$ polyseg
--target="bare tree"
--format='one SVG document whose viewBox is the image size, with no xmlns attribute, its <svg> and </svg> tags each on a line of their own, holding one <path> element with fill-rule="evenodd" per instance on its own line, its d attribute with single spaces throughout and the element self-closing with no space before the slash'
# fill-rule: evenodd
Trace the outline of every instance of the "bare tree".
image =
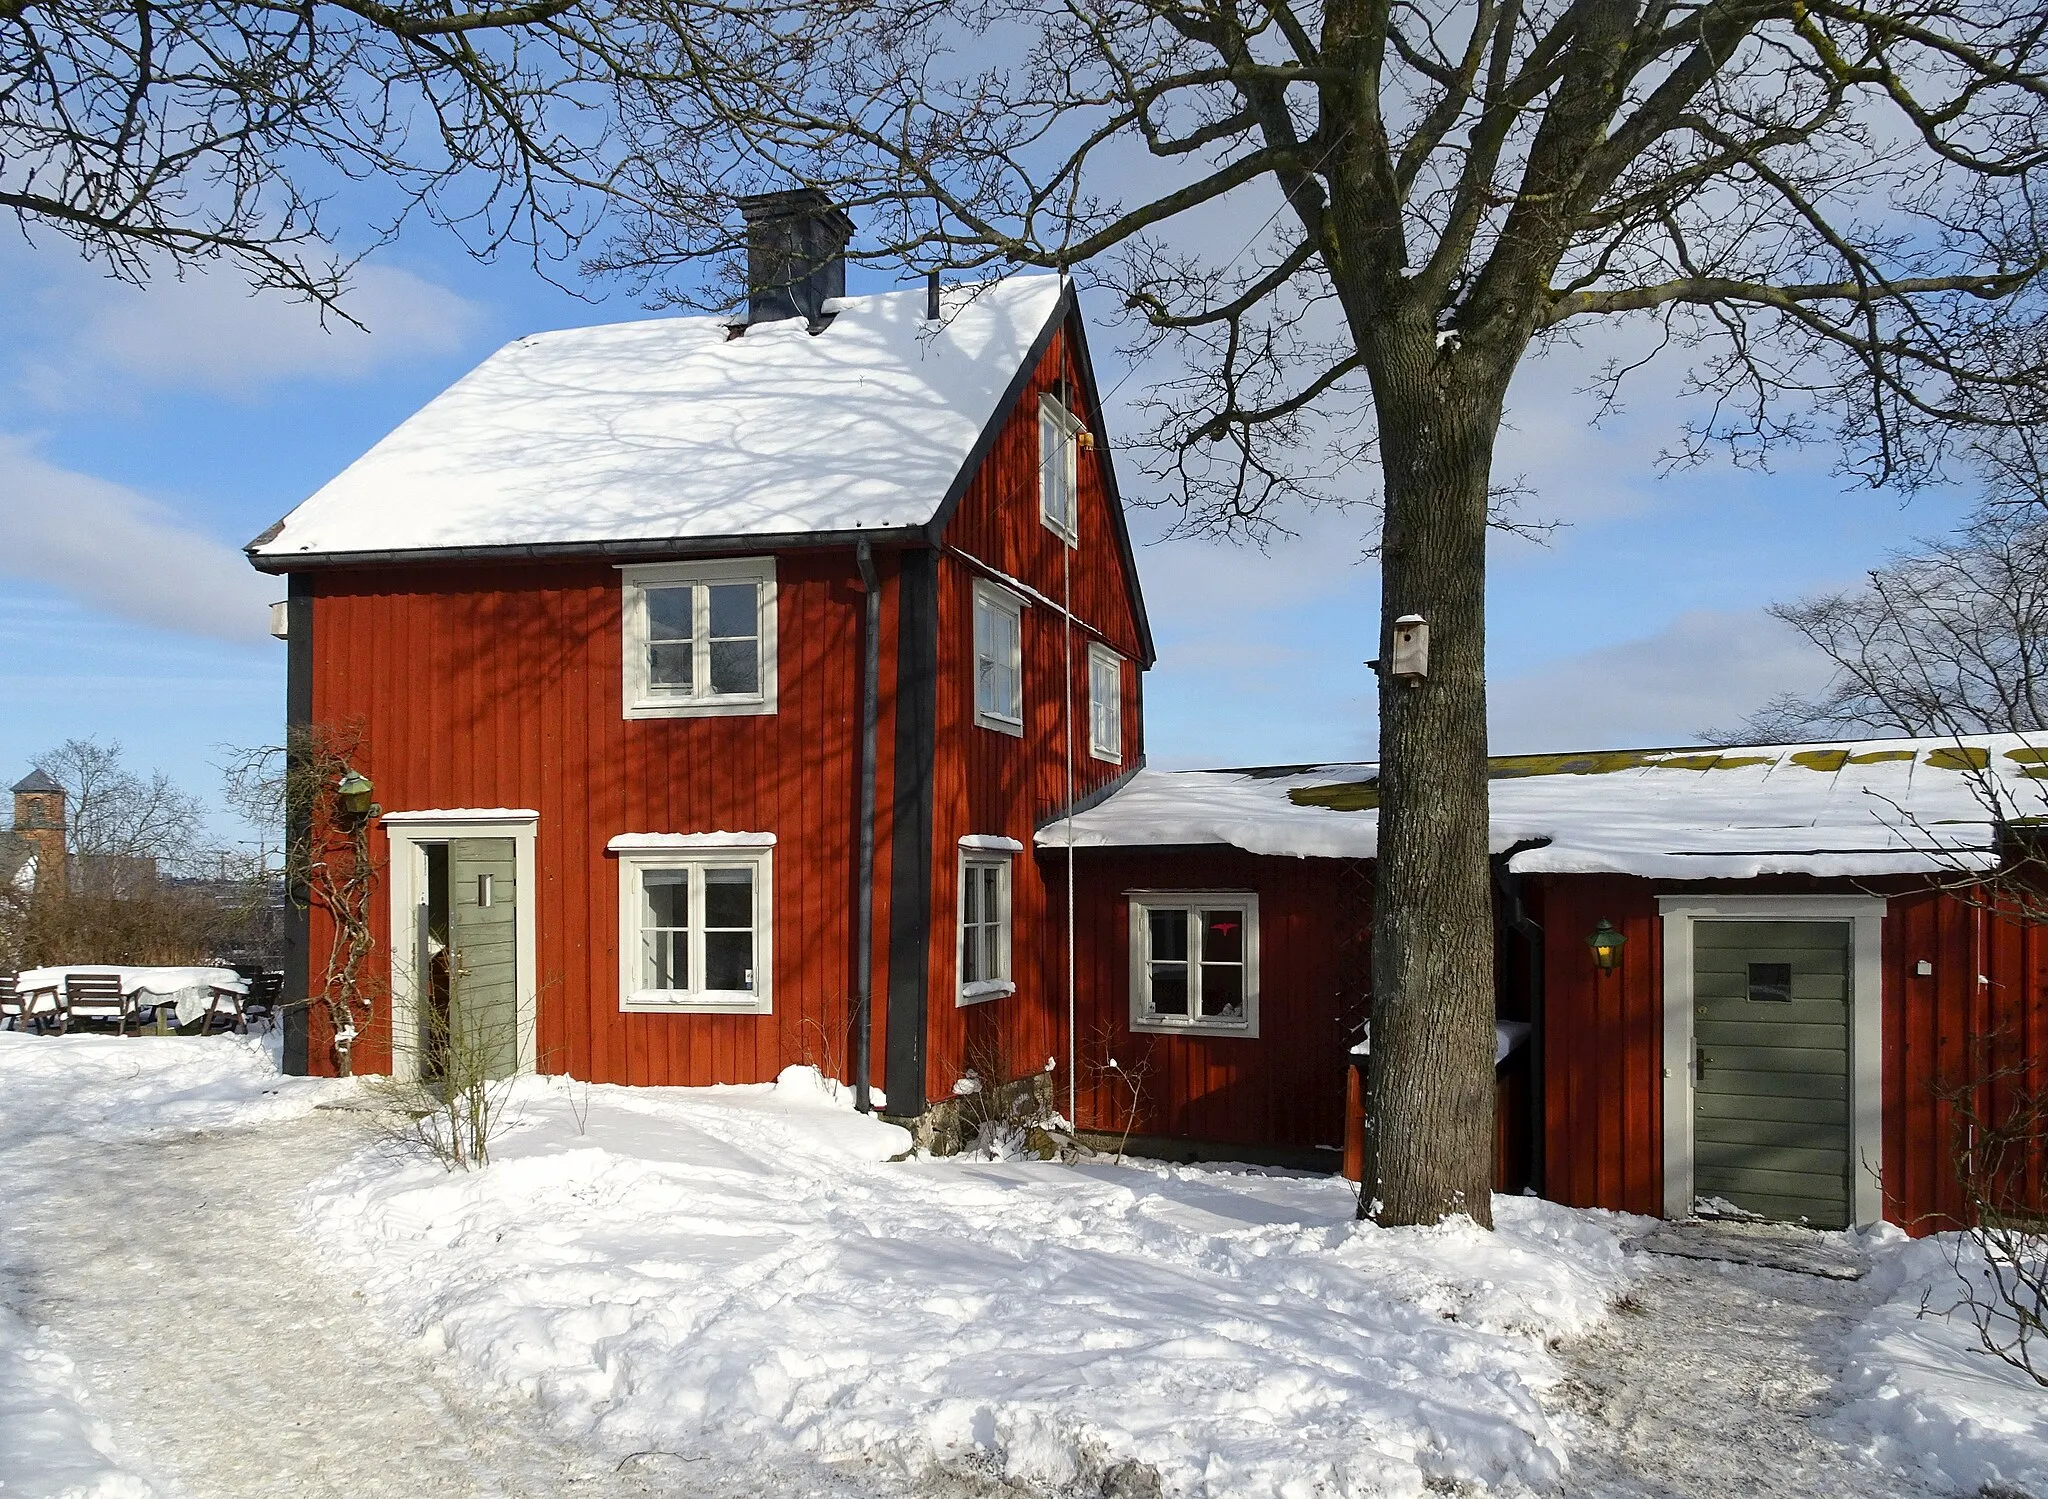
<svg viewBox="0 0 2048 1499">
<path fill-rule="evenodd" d="M 384 230 L 418 204 L 467 230 L 479 250 L 517 239 L 538 244 L 571 244 L 585 223 L 577 193 L 598 185 L 606 116 L 577 91 L 587 77 L 578 63 L 579 0 L 524 0 L 476 6 L 440 0 L 323 0 L 283 6 L 256 0 L 0 0 L 0 204 L 27 233 L 65 238 L 120 278 L 136 282 L 210 261 L 228 261 L 253 282 L 334 304 L 344 268 L 328 246 L 327 199 L 352 177 L 391 191 Z"/>
<path fill-rule="evenodd" d="M 1916 550 L 1897 554 L 1863 586 L 1771 606 L 1769 612 L 1805 637 L 1832 664 L 1833 676 L 1816 696 L 1778 695 L 1733 730 L 1709 732 L 1719 742 L 1788 742 L 1805 738 L 1897 734 L 1929 737 L 1994 732 L 2030 733 L 2048 728 L 2048 511 L 1992 504 L 1974 517 L 1953 539 L 1923 542 Z"/>
<path fill-rule="evenodd" d="M 66 790 L 67 848 L 88 878 L 92 868 L 146 863 L 167 873 L 184 867 L 198 851 L 204 833 L 205 809 L 202 799 L 182 789 L 169 775 L 159 770 L 143 776 L 128 768 L 120 744 L 73 738 L 37 757 L 35 764 Z"/>
<path fill-rule="evenodd" d="M 1419 612 L 1433 629 L 1427 680 L 1383 681 L 1372 1092 L 1379 1178 L 1365 1196 L 1384 1223 L 1490 1216 L 1492 967 L 1487 855 L 1484 599 L 1495 442 L 1511 378 L 1530 348 L 1602 319 L 1635 318 L 1689 353 L 1712 414 L 1680 442 L 1680 458 L 1723 444 L 1750 460 L 1779 442 L 1832 435 L 1856 479 L 1912 486 L 1940 470 L 1956 423 L 2022 420 L 2048 379 L 2041 334 L 2042 226 L 2033 203 L 2048 154 L 2048 12 L 1978 0 L 792 0 L 716 13 L 643 0 L 607 55 L 621 88 L 632 226 L 598 263 L 677 303 L 731 296 L 731 274 L 693 293 L 676 273 L 735 253 L 731 190 L 799 181 L 821 188 L 870 226 L 859 254 L 914 270 L 1056 266 L 1104 285 L 1137 322 L 1136 354 L 1167 345 L 1173 359 L 1150 399 L 1149 461 L 1194 532 L 1259 534 L 1285 524 L 1285 502 L 1373 499 L 1362 460 L 1377 456 L 1383 658 L 1395 618 Z"/>
</svg>

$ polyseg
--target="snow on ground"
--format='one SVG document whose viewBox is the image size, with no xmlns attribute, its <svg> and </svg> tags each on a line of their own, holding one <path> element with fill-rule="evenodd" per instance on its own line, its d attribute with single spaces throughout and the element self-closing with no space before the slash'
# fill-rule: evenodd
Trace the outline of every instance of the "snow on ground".
<svg viewBox="0 0 2048 1499">
<path fill-rule="evenodd" d="M 880 1458 L 907 1479 L 975 1472 L 1029 1486 L 1099 1490 L 1105 1474 L 1129 1462 L 1157 1469 L 1169 1494 L 1420 1494 L 1429 1482 L 1548 1489 L 1567 1465 L 1561 1436 L 1540 1397 L 1560 1376 L 1545 1343 L 1588 1330 L 1631 1273 L 1618 1241 L 1626 1220 L 1501 1198 L 1497 1235 L 1464 1224 L 1391 1232 L 1355 1223 L 1349 1185 L 1327 1178 L 1208 1168 L 906 1160 L 904 1132 L 854 1113 L 800 1068 L 773 1085 L 689 1090 L 528 1083 L 489 1169 L 464 1176 L 378 1154 L 361 1157 L 310 1193 L 309 1221 L 330 1251 L 408 1331 L 540 1402 L 559 1421 L 606 1447 L 740 1458 L 797 1450 L 823 1461 Z"/>
<path fill-rule="evenodd" d="M 24 1131 L 110 1142 L 172 1132 L 254 1125 L 294 1117 L 355 1088 L 351 1082 L 281 1077 L 271 1037 L 225 1035 L 205 1038 L 80 1035 L 57 1038 L 0 1030 L 0 1079 L 5 1085 L 4 1115 L 14 1143 Z"/>
<path fill-rule="evenodd" d="M 70 1358 L 49 1346 L 47 1339 L 15 1312 L 0 1304 L 0 1434 L 0 1494 L 85 1499 L 152 1499 L 156 1491 L 146 1480 L 124 1468 L 114 1454 L 111 1429 L 90 1410 L 90 1398 Z"/>
<path fill-rule="evenodd" d="M 1961 1492 L 2008 1490 L 2048 1497 L 2048 1391 L 2017 1369 L 1981 1351 L 1976 1330 L 1966 1313 L 1954 1311 L 1960 1292 L 1955 1269 L 1956 1235 L 1914 1241 L 1890 1228 L 1873 1237 L 1872 1289 L 1880 1302 L 1848 1336 L 1844 1388 L 1852 1400 L 1839 1418 L 1843 1427 L 1864 1433 L 1873 1449 L 1889 1461 L 1917 1472 L 1931 1484 Z M 1982 1263 L 1965 1244 L 1963 1268 Z"/>
<path fill-rule="evenodd" d="M 302 1114 L 341 1085 L 282 1078 L 263 1041 L 237 1037 L 199 1038 L 42 1037 L 0 1031 L 0 1122 L 11 1163 L 24 1166 L 70 1149 L 99 1147 L 171 1132 L 271 1121 Z M 154 1487 L 117 1457 L 112 1432 L 73 1362 L 33 1320 L 14 1308 L 19 1292 L 11 1276 L 0 1276 L 0 1495 L 124 1498 L 155 1494 Z M 16 1226 L 30 1213 L 27 1184 L 11 1171 L 0 1178 L 0 1200 Z"/>
</svg>

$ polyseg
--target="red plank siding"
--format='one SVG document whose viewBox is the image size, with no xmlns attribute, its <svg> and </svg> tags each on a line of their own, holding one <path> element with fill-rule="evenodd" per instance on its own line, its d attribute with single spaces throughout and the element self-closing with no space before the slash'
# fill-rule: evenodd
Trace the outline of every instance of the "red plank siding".
<svg viewBox="0 0 2048 1499">
<path fill-rule="evenodd" d="M 314 576 L 315 722 L 361 722 L 366 730 L 364 765 L 386 810 L 527 806 L 537 811 L 538 1048 L 541 1067 L 603 1081 L 674 1084 L 764 1080 L 792 1061 L 830 1062 L 845 1075 L 852 944 L 852 872 L 858 790 L 859 654 L 862 602 L 850 553 L 795 552 L 778 556 L 779 709 L 775 715 L 626 721 L 620 707 L 621 596 L 618 570 L 600 562 L 322 572 Z M 620 832 L 768 831 L 776 834 L 772 1016 L 625 1015 L 619 1011 L 617 870 L 604 845 Z M 878 926 L 886 930 L 891 790 L 885 755 L 878 798 Z M 356 1051 L 361 1070 L 389 1068 L 388 1012 L 381 1012 Z M 894 560 L 884 555 L 884 661 L 894 654 Z M 881 742 L 893 736 L 892 672 L 883 671 Z M 388 909 L 381 898 L 373 913 L 380 953 L 388 952 Z M 326 1036 L 314 1035 L 315 1061 L 326 1053 Z"/>
<path fill-rule="evenodd" d="M 1366 966 L 1364 924 L 1369 888 L 1342 860 L 1259 858 L 1232 848 L 1155 851 L 1084 851 L 1077 856 L 1079 1093 L 1077 1123 L 1084 1129 L 1182 1138 L 1198 1142 L 1295 1150 L 1342 1147 L 1348 1015 L 1357 999 L 1346 994 Z M 1130 1029 L 1129 890 L 1254 890 L 1260 897 L 1260 1035 L 1256 1038 L 1161 1034 Z M 1105 1065 L 1113 1055 L 1122 1069 L 1145 1068 L 1147 1086 L 1134 1115 L 1128 1090 Z"/>
<path fill-rule="evenodd" d="M 929 957 L 927 1097 L 944 1098 L 969 1068 L 1018 1076 L 1041 1069 L 1049 1057 L 1065 1067 L 1065 872 L 1029 853 L 1039 822 L 1068 803 L 1070 762 L 1073 795 L 1083 796 L 1133 767 L 1142 749 L 1140 679 L 1142 643 L 1098 447 L 1079 453 L 1078 545 L 1070 547 L 1040 519 L 1038 398 L 1064 382 L 1075 414 L 1099 433 L 1097 415 L 1086 409 L 1071 333 L 1063 330 L 1051 344 L 944 531 L 939 584 L 932 916 Z M 1027 849 L 1012 865 L 1013 965 L 1017 993 L 964 1006 L 956 1003 L 959 839 L 972 834 L 1011 837 Z M 973 598 L 977 578 L 1026 588 L 1022 645 L 1025 722 L 1021 738 L 975 725 L 974 717 Z M 1113 765 L 1088 753 L 1088 646 L 1094 640 L 1111 646 L 1124 660 L 1123 758 Z"/>
</svg>

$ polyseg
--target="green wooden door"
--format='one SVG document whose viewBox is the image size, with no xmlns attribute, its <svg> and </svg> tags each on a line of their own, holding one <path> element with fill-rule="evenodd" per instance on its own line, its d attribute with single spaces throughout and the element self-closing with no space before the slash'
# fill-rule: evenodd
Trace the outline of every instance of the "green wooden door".
<svg viewBox="0 0 2048 1499">
<path fill-rule="evenodd" d="M 1765 1218 L 1835 1228 L 1850 1222 L 1849 1034 L 1852 922 L 1695 920 L 1693 924 L 1695 1021 L 1694 1192 L 1698 1199 L 1718 1199 Z"/>
<path fill-rule="evenodd" d="M 448 1050 L 450 1071 L 494 1078 L 509 1077 L 518 1071 L 520 1045 L 517 985 L 516 865 L 514 840 L 507 838 L 461 838 L 449 843 L 449 915 L 451 958 Z"/>
</svg>

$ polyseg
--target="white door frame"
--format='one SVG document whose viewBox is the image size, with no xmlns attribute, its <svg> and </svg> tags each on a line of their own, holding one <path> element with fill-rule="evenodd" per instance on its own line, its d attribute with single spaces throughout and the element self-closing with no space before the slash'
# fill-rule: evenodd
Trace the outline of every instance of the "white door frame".
<svg viewBox="0 0 2048 1499">
<path fill-rule="evenodd" d="M 426 845 L 473 837 L 511 838 L 515 845 L 515 991 L 517 1006 L 517 1072 L 529 1075 L 537 1070 L 536 838 L 538 813 L 527 809 L 452 809 L 385 813 L 381 820 L 390 843 L 389 868 L 393 1077 L 404 1082 L 418 1080 L 420 1060 L 416 1044 L 420 987 L 414 938 L 414 913 L 426 893 Z"/>
<path fill-rule="evenodd" d="M 1763 921 L 1847 921 L 1853 923 L 1849 1055 L 1850 1154 L 1853 1163 L 1851 1201 L 1853 1221 L 1863 1227 L 1881 1221 L 1883 1205 L 1882 1053 L 1882 923 L 1888 901 L 1878 896 L 1682 896 L 1658 897 L 1663 926 L 1664 980 L 1663 1071 L 1664 1215 L 1672 1220 L 1691 1217 L 1694 1198 L 1694 1090 L 1697 1082 L 1692 921 L 1699 919 Z"/>
</svg>

